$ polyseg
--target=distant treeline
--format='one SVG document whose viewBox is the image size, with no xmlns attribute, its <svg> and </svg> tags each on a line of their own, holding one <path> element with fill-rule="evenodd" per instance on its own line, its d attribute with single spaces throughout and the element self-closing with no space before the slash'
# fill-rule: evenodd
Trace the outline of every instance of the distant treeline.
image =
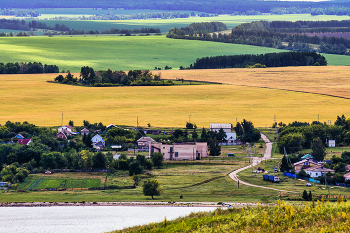
<svg viewBox="0 0 350 233">
<path fill-rule="evenodd" d="M 145 33 L 147 34 L 152 33 L 161 33 L 161 30 L 158 28 L 151 28 L 131 29 L 118 29 L 112 28 L 109 30 L 107 29 L 103 31 L 100 33 L 99 31 L 95 30 L 83 31 L 85 30 L 74 30 L 74 29 L 69 31 L 63 32 L 53 31 L 55 32 L 49 31 L 50 32 L 45 32 L 44 35 L 76 35 L 95 34 L 120 34 L 131 35 L 132 33 L 136 34 Z"/>
<path fill-rule="evenodd" d="M 65 78 L 61 74 L 55 78 L 55 81 L 61 83 L 66 84 L 70 84 L 94 86 L 100 87 L 105 86 L 118 86 L 122 85 L 127 86 L 164 86 L 175 85 L 171 80 L 161 80 L 161 73 L 153 75 L 151 71 L 147 70 L 130 70 L 127 74 L 123 71 L 113 71 L 109 69 L 106 71 L 96 71 L 91 67 L 85 66 L 81 68 L 80 78 L 75 78 L 69 72 Z"/>
<path fill-rule="evenodd" d="M 0 12 L 3 15 L 13 16 L 20 17 L 36 17 L 40 16 L 39 12 L 34 10 L 28 9 L 4 9 L 4 11 Z"/>
<path fill-rule="evenodd" d="M 0 62 L 0 74 L 26 74 L 47 73 L 59 73 L 59 68 L 55 65 L 49 65 L 45 64 L 43 67 L 42 63 L 35 62 L 23 63 L 24 62 L 18 63 L 19 62 L 13 63 L 10 62 L 6 64 Z"/>
<path fill-rule="evenodd" d="M 51 26 L 47 26 L 46 24 L 39 21 L 37 21 L 33 20 L 27 23 L 23 20 L 4 19 L 0 19 L 0 29 L 9 29 L 14 30 L 29 31 L 32 29 L 44 29 L 51 30 L 64 31 L 68 31 L 70 30 L 68 26 L 57 24 L 53 27 Z"/>
<path fill-rule="evenodd" d="M 333 9 L 338 9 L 340 10 L 333 10 L 335 14 L 342 14 L 340 9 L 346 8 L 350 7 L 350 3 L 348 1 L 340 0 L 333 1 L 311 2 L 278 1 L 263 1 L 253 0 L 249 1 L 243 0 L 233 0 L 229 1 L 225 0 L 217 0 L 214 2 L 211 0 L 194 0 L 190 1 L 180 0 L 170 0 L 166 1 L 152 0 L 147 1 L 141 0 L 121 0 L 117 1 L 105 0 L 59 0 L 33 0 L 29 1 L 17 0 L 1 0 L 1 6 L 7 8 L 25 8 L 29 9 L 38 8 L 111 8 L 138 9 L 146 9 L 166 11 L 193 11 L 220 14 L 231 14 L 238 11 L 242 13 L 248 12 L 253 10 L 257 12 L 266 13 L 271 13 L 272 9 L 277 13 L 281 12 L 285 9 L 298 8 L 295 10 L 302 9 L 323 9 L 324 13 L 327 14 L 331 13 Z M 298 13 L 298 12 L 290 10 L 290 13 Z"/>
<path fill-rule="evenodd" d="M 324 56 L 321 55 L 314 52 L 283 52 L 281 53 L 271 53 L 256 55 L 248 55 L 250 54 L 242 55 L 222 56 L 208 57 L 198 58 L 195 63 L 190 65 L 189 69 L 208 69 L 231 68 L 243 68 L 253 66 L 258 63 L 264 66 L 269 67 L 299 66 L 310 66 L 317 65 L 326 66 L 327 62 Z"/>
<path fill-rule="evenodd" d="M 184 36 L 188 35 L 191 36 L 204 33 L 209 33 L 227 30 L 227 26 L 224 23 L 220 22 L 205 22 L 201 23 L 193 23 L 186 27 L 181 27 L 181 29 L 175 28 L 170 29 L 167 36 L 169 38 L 174 38 L 174 36 Z"/>
<path fill-rule="evenodd" d="M 216 33 L 210 33 L 186 34 L 185 30 L 177 29 L 170 29 L 167 35 L 168 38 L 180 39 L 199 40 L 222 42 L 226 43 L 243 44 L 268 47 L 273 47 L 279 49 L 287 49 L 295 51 L 311 52 L 317 50 L 310 45 L 313 44 L 320 45 L 318 49 L 319 52 L 325 52 L 335 54 L 339 54 L 346 55 L 350 53 L 346 49 L 350 47 L 350 40 L 342 37 L 328 37 L 310 36 L 303 33 L 295 33 L 296 30 L 309 30 L 302 28 L 308 26 L 312 27 L 321 26 L 325 32 L 326 30 L 323 24 L 323 22 L 327 25 L 341 27 L 341 25 L 348 25 L 349 22 L 341 21 L 337 22 L 337 21 L 320 21 L 313 23 L 310 21 L 299 21 L 295 22 L 279 21 L 274 22 L 260 21 L 256 21 L 258 22 L 246 23 L 233 28 L 230 34 Z M 298 26 L 298 28 L 289 28 L 293 26 Z M 288 28 L 282 28 L 284 24 Z M 343 31 L 349 31 L 348 27 Z M 287 32 L 291 30 L 291 34 Z"/>
<path fill-rule="evenodd" d="M 227 30 L 227 26 L 221 22 L 206 22 L 204 23 L 193 23 L 191 24 L 187 27 L 181 27 L 181 29 L 176 28 L 176 27 L 169 30 L 167 34 L 167 38 L 184 39 L 191 39 L 198 38 L 200 39 L 203 34 L 207 35 L 209 33 Z"/>
</svg>

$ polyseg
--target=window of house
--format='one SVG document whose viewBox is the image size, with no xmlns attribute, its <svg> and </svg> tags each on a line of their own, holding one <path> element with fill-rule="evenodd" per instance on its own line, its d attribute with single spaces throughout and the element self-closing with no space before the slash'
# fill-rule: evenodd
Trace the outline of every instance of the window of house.
<svg viewBox="0 0 350 233">
<path fill-rule="evenodd" d="M 316 173 L 316 177 L 318 174 L 319 173 Z"/>
<path fill-rule="evenodd" d="M 175 152 L 175 157 L 178 157 L 178 152 Z"/>
</svg>

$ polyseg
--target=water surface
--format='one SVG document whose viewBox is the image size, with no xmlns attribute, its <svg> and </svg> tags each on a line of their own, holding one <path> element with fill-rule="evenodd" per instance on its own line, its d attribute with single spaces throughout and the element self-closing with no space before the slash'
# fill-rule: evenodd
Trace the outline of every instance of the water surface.
<svg viewBox="0 0 350 233">
<path fill-rule="evenodd" d="M 76 233 L 81 232 L 98 233 L 116 230 L 131 226 L 163 221 L 166 215 L 167 220 L 171 220 L 181 216 L 186 216 L 192 212 L 209 211 L 215 210 L 215 207 L 141 207 L 119 206 L 71 206 L 69 207 L 58 206 L 54 207 L 0 207 L 0 233 L 21 233 L 19 232 L 28 233 L 59 233 L 63 232 L 68 233 L 72 232 Z"/>
</svg>

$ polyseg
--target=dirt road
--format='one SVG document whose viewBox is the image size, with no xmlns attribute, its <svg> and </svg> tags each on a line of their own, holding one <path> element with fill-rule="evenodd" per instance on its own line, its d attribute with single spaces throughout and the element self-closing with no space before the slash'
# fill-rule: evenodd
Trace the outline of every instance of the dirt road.
<svg viewBox="0 0 350 233">
<path fill-rule="evenodd" d="M 243 184 L 249 186 L 257 187 L 261 188 L 268 189 L 285 192 L 292 192 L 290 191 L 272 188 L 270 187 L 261 186 L 252 184 L 242 181 L 238 178 L 238 173 L 246 169 L 251 168 L 251 165 L 253 164 L 253 166 L 257 165 L 262 162 L 262 161 L 267 159 L 271 159 L 272 144 L 267 137 L 263 134 L 261 134 L 261 138 L 263 139 L 266 144 L 266 149 L 265 153 L 263 157 L 251 157 L 253 158 L 252 163 L 249 165 L 234 171 L 233 172 L 229 174 L 230 178 L 238 182 L 239 180 L 240 184 Z"/>
</svg>

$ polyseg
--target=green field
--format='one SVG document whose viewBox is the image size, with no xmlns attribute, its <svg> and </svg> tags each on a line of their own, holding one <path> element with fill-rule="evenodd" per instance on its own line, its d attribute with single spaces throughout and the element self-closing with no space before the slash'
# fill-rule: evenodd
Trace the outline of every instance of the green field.
<svg viewBox="0 0 350 233">
<path fill-rule="evenodd" d="M 180 65 L 186 67 L 193 63 L 197 58 L 209 56 L 245 54 L 260 54 L 284 51 L 270 48 L 245 45 L 231 44 L 212 42 L 168 39 L 164 36 L 134 36 L 130 37 L 120 36 L 75 36 L 73 37 L 37 37 L 15 38 L 0 38 L 0 50 L 2 51 L 0 62 L 41 62 L 44 64 L 55 64 L 61 69 L 68 70 L 72 72 L 79 72 L 81 67 L 86 65 L 91 66 L 96 70 L 105 69 L 120 70 L 143 69 L 154 69 L 154 67 L 164 67 L 167 65 L 175 69 L 179 69 Z M 350 56 L 332 55 L 326 55 L 329 65 L 350 65 Z"/>
</svg>

